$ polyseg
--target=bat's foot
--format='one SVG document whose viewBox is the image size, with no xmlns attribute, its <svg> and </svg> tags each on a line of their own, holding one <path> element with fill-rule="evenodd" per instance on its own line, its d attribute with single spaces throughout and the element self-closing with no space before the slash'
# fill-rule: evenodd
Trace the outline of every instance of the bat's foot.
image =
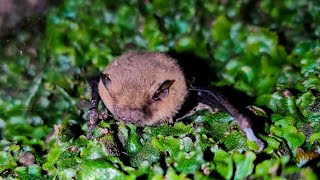
<svg viewBox="0 0 320 180">
<path fill-rule="evenodd" d="M 99 115 L 97 109 L 91 109 L 88 111 L 89 117 L 89 121 L 87 123 L 88 128 L 87 137 L 89 140 L 92 139 L 92 134 L 94 129 L 99 122 Z"/>
<path fill-rule="evenodd" d="M 245 133 L 248 139 L 248 140 L 256 142 L 259 148 L 258 152 L 261 152 L 264 148 L 265 145 L 264 144 L 261 140 L 256 137 L 252 129 L 250 128 L 246 128 L 242 130 L 245 132 Z"/>
</svg>

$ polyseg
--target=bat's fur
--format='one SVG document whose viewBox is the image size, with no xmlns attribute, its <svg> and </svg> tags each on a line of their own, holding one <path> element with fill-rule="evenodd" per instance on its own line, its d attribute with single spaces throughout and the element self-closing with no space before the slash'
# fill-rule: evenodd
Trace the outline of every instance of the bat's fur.
<svg viewBox="0 0 320 180">
<path fill-rule="evenodd" d="M 106 69 L 103 73 L 108 75 L 110 82 L 106 87 L 100 79 L 98 88 L 99 90 L 99 95 L 109 111 L 113 114 L 116 119 L 137 124 L 142 126 L 156 124 L 160 122 L 170 121 L 172 118 L 179 110 L 184 101 L 187 94 L 187 87 L 183 72 L 174 59 L 162 53 L 139 52 L 135 52 L 128 52 L 115 59 Z M 152 98 L 155 93 L 165 80 L 174 80 L 173 84 L 169 88 L 169 92 L 167 96 L 155 102 Z"/>
</svg>

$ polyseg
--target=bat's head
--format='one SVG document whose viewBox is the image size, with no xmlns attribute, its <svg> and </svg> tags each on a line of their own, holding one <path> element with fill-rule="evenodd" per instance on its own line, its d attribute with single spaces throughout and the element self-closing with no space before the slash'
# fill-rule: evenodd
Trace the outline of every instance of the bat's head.
<svg viewBox="0 0 320 180">
<path fill-rule="evenodd" d="M 156 124 L 162 122 L 171 120 L 174 115 L 179 111 L 184 101 L 187 94 L 187 88 L 184 75 L 181 69 L 175 60 L 168 56 L 162 53 L 138 52 L 128 52 L 115 59 L 106 69 L 101 76 L 99 84 L 99 94 L 104 104 L 117 120 L 136 124 L 142 126 Z"/>
</svg>

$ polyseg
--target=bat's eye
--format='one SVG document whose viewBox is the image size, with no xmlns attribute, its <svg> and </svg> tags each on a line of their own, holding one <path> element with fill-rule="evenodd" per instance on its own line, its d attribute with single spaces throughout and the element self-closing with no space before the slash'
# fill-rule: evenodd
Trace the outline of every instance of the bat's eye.
<svg viewBox="0 0 320 180">
<path fill-rule="evenodd" d="M 172 84 L 173 84 L 175 80 L 167 80 L 163 82 L 155 93 L 152 98 L 153 101 L 157 101 L 161 100 L 166 97 L 167 97 L 169 93 L 169 89 Z"/>
<path fill-rule="evenodd" d="M 111 80 L 108 74 L 102 74 L 101 73 L 100 78 L 102 81 L 105 87 L 107 87 L 109 83 L 110 85 L 111 81 Z"/>
</svg>

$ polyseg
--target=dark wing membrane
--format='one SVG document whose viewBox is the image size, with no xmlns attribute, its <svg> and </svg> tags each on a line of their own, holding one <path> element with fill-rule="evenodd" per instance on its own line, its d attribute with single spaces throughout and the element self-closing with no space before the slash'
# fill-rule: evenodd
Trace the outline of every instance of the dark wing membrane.
<svg viewBox="0 0 320 180">
<path fill-rule="evenodd" d="M 252 125 L 252 121 L 250 117 L 238 108 L 236 108 L 234 104 L 229 101 L 228 98 L 221 93 L 217 88 L 213 87 L 208 87 L 210 88 L 190 88 L 189 91 L 195 91 L 196 93 L 197 98 L 198 102 L 205 104 L 213 108 L 219 108 L 226 111 L 227 112 L 232 116 L 233 116 L 238 123 L 242 132 L 246 135 L 249 140 L 257 142 L 258 143 L 260 152 L 264 147 L 264 145 L 262 141 L 256 137 L 253 131 Z"/>
</svg>

